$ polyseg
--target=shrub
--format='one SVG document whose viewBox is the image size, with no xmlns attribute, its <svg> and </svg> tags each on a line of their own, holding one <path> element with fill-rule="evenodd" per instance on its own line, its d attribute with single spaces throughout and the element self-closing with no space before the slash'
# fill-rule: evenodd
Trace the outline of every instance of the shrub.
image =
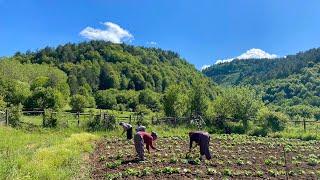
<svg viewBox="0 0 320 180">
<path fill-rule="evenodd" d="M 54 110 L 50 109 L 45 109 L 43 123 L 43 127 L 47 127 L 52 128 L 57 126 L 58 121 L 57 114 L 52 111 Z"/>
<path fill-rule="evenodd" d="M 102 117 L 101 116 L 97 116 L 91 115 L 90 119 L 87 123 L 87 127 L 89 131 L 106 130 L 112 130 L 116 128 L 117 126 L 116 120 L 115 116 L 111 116 L 109 115 L 105 117 L 107 119 L 102 119 Z"/>
<path fill-rule="evenodd" d="M 112 90 L 108 90 L 100 91 L 97 93 L 95 98 L 96 100 L 97 107 L 103 109 L 114 109 L 117 104 L 117 100 L 115 95 L 116 90 L 110 89 Z"/>
<path fill-rule="evenodd" d="M 92 115 L 91 114 L 90 119 L 87 123 L 87 125 L 86 125 L 88 130 L 90 131 L 94 131 L 102 129 L 101 128 L 101 124 L 100 122 L 101 118 L 100 116 L 96 116 Z"/>
<path fill-rule="evenodd" d="M 6 107 L 6 103 L 1 95 L 0 96 L 0 110 L 5 108 Z"/>
<path fill-rule="evenodd" d="M 27 108 L 35 108 L 50 109 L 54 109 L 56 110 L 62 108 L 66 105 L 66 100 L 64 99 L 64 95 L 59 91 L 50 87 L 48 88 L 39 87 L 34 90 L 32 95 L 28 98 L 25 104 Z"/>
<path fill-rule="evenodd" d="M 18 126 L 20 123 L 21 118 L 22 114 L 21 112 L 22 110 L 22 105 L 20 104 L 17 106 L 10 106 L 9 110 L 9 114 L 8 121 L 9 119 L 9 124 L 14 127 Z"/>
<path fill-rule="evenodd" d="M 159 111 L 160 109 L 160 105 L 161 107 L 160 103 L 159 98 L 160 95 L 148 89 L 141 91 L 138 97 L 139 99 L 139 103 L 142 104 L 146 105 L 148 108 L 153 110 L 154 111 Z"/>
<path fill-rule="evenodd" d="M 87 101 L 85 96 L 78 94 L 73 96 L 72 95 L 71 101 L 70 103 L 73 111 L 79 112 L 83 112 L 83 111 L 86 106 L 87 108 L 89 104 L 88 101 Z"/>
<path fill-rule="evenodd" d="M 286 125 L 286 122 L 288 122 L 288 117 L 282 113 L 278 112 L 274 112 L 264 108 L 265 109 L 261 109 L 258 114 L 257 119 L 260 125 L 264 128 L 272 131 L 273 132 L 281 131 L 285 129 Z"/>
</svg>

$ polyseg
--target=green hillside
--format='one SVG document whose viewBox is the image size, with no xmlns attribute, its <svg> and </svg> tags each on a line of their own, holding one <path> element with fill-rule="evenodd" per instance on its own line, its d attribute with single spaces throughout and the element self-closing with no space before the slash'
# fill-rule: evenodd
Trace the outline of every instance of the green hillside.
<svg viewBox="0 0 320 180">
<path fill-rule="evenodd" d="M 114 44 L 109 42 L 97 41 L 90 41 L 77 44 L 69 44 L 61 45 L 55 48 L 47 47 L 34 52 L 29 51 L 25 53 L 17 52 L 13 57 L 3 58 L 1 62 L 0 71 L 0 81 L 3 85 L 0 90 L 0 95 L 8 104 L 22 104 L 27 108 L 64 108 L 69 104 L 73 105 L 80 104 L 85 107 L 95 107 L 102 108 L 126 110 L 130 109 L 135 110 L 140 103 L 148 108 L 157 111 L 161 109 L 160 105 L 161 95 L 170 85 L 178 84 L 188 90 L 199 82 L 204 84 L 209 93 L 213 86 L 210 80 L 204 76 L 192 65 L 180 57 L 177 53 L 154 48 L 137 47 L 124 44 Z M 9 97 L 23 97 L 13 100 Z M 208 93 L 208 96 L 212 98 L 212 94 Z M 12 89 L 18 91 L 24 91 L 18 92 L 12 91 Z M 12 95 L 12 93 L 18 93 L 18 95 Z M 84 107 L 76 107 L 81 109 Z"/>
<path fill-rule="evenodd" d="M 262 93 L 262 97 L 265 103 L 268 104 L 278 110 L 288 113 L 291 117 L 300 118 L 302 117 L 320 119 L 320 108 L 319 110 L 320 102 L 320 48 L 316 49 L 313 49 L 283 58 L 275 59 L 259 59 L 237 60 L 227 63 L 214 65 L 204 70 L 203 73 L 211 78 L 220 85 L 252 85 Z"/>
</svg>

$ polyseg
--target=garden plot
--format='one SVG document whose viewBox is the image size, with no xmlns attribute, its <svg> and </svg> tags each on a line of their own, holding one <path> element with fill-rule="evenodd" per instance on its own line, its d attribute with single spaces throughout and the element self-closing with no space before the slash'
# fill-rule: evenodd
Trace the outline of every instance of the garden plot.
<svg viewBox="0 0 320 180">
<path fill-rule="evenodd" d="M 139 162 L 135 161 L 136 155 L 134 148 L 133 142 L 117 138 L 103 139 L 97 142 L 96 149 L 90 159 L 92 166 L 92 178 L 97 179 L 117 179 L 121 178 L 128 179 L 183 179 L 208 178 L 212 177 L 217 178 L 256 179 L 285 179 L 286 175 L 290 179 L 316 179 L 320 177 L 320 142 L 316 141 L 306 141 L 253 137 L 236 135 L 213 135 L 210 144 L 210 148 L 213 158 L 208 161 L 201 162 L 198 160 L 199 154 L 199 147 L 195 148 L 191 153 L 187 155 L 189 144 L 187 137 L 175 137 L 159 138 L 156 142 L 156 146 L 161 151 L 152 151 L 151 154 L 146 153 L 147 160 L 143 162 Z"/>
</svg>

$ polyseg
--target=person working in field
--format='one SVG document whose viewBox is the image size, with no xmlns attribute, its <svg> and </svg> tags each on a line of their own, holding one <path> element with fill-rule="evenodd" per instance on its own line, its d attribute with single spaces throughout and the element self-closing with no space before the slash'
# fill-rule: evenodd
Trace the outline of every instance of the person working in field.
<svg viewBox="0 0 320 180">
<path fill-rule="evenodd" d="M 190 141 L 190 145 L 189 152 L 191 152 L 193 143 L 194 142 L 198 145 L 200 146 L 200 158 L 202 161 L 202 158 L 205 154 L 206 158 L 206 159 L 210 160 L 211 159 L 211 155 L 209 149 L 210 135 L 206 132 L 199 131 L 189 132 Z"/>
<path fill-rule="evenodd" d="M 132 139 L 132 137 L 133 130 L 132 129 L 132 125 L 129 124 L 124 122 L 121 122 L 118 124 L 122 126 L 124 130 L 122 134 L 123 135 L 126 131 L 127 139 L 128 140 Z"/>
<path fill-rule="evenodd" d="M 153 132 L 150 134 L 146 132 L 140 131 L 136 133 L 134 137 L 134 142 L 135 148 L 139 158 L 139 160 L 145 160 L 144 153 L 144 144 L 146 144 L 146 148 L 148 151 L 149 154 L 150 152 L 150 147 L 155 150 L 157 150 L 154 146 L 153 142 L 157 139 L 157 134 L 154 132 Z"/>
<path fill-rule="evenodd" d="M 141 132 L 145 132 L 146 128 L 146 127 L 142 125 L 138 125 L 137 129 L 136 127 L 136 132 L 143 131 Z"/>
</svg>

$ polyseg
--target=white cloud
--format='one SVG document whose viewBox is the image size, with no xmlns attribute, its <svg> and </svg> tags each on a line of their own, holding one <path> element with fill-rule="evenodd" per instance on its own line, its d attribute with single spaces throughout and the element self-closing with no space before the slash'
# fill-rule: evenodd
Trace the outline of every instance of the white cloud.
<svg viewBox="0 0 320 180">
<path fill-rule="evenodd" d="M 97 29 L 91 27 L 87 27 L 80 32 L 80 35 L 85 38 L 92 40 L 100 40 L 109 41 L 115 43 L 120 43 L 126 41 L 130 41 L 134 38 L 132 34 L 127 30 L 124 29 L 118 25 L 114 23 L 110 22 L 104 22 L 106 23 L 101 23 L 106 26 L 106 29 L 105 30 Z"/>
<path fill-rule="evenodd" d="M 275 54 L 270 54 L 260 49 L 252 48 L 239 56 L 232 58 L 220 60 L 217 60 L 215 64 L 219 64 L 227 62 L 230 62 L 234 60 L 234 59 L 238 59 L 242 60 L 247 59 L 273 59 L 279 57 Z"/>
<path fill-rule="evenodd" d="M 212 65 L 204 65 L 201 67 L 201 71 L 205 69 L 210 67 Z"/>
<path fill-rule="evenodd" d="M 148 47 L 149 46 L 157 46 L 157 42 L 153 41 L 150 41 L 146 43 Z"/>
</svg>

